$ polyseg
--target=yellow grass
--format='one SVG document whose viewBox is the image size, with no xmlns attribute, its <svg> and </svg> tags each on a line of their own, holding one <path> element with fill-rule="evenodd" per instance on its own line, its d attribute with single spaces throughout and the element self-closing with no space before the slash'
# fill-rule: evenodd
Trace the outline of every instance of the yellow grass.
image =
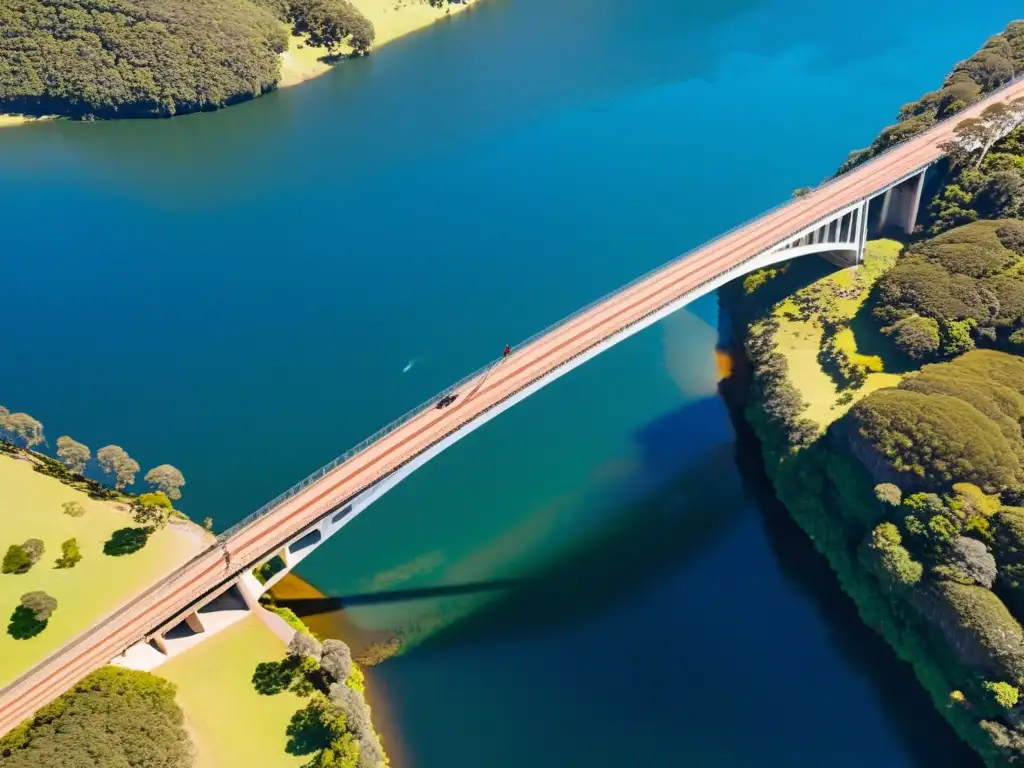
<svg viewBox="0 0 1024 768">
<path fill-rule="evenodd" d="M 257 616 L 249 616 L 157 668 L 154 672 L 178 685 L 177 701 L 185 713 L 188 729 L 197 748 L 196 768 L 226 768 L 248 766 L 263 768 L 290 768 L 303 765 L 309 758 L 287 754 L 285 730 L 292 715 L 305 705 L 305 701 L 288 691 L 272 696 L 262 696 L 255 691 L 251 679 L 257 664 L 266 661 L 279 661 L 285 656 L 286 646 Z"/>
<path fill-rule="evenodd" d="M 0 556 L 10 544 L 20 544 L 31 537 L 41 539 L 46 547 L 42 559 L 26 574 L 0 574 L 0 617 L 6 622 L 0 637 L 0 685 L 6 684 L 63 644 L 205 547 L 205 535 L 197 526 L 176 524 L 154 534 L 141 552 L 117 557 L 104 555 L 103 546 L 114 530 L 135 525 L 119 503 L 96 501 L 53 478 L 35 472 L 28 461 L 0 453 Z M 16 640 L 6 632 L 6 623 L 23 593 L 43 590 L 58 600 L 58 608 L 43 631 L 31 639 Z M 61 554 L 61 542 L 75 537 L 84 558 L 72 569 L 55 569 L 54 562 Z M 76 500 L 86 508 L 85 516 L 74 518 L 62 513 L 62 503 Z"/>
<path fill-rule="evenodd" d="M 374 49 L 405 35 L 424 28 L 446 17 L 463 11 L 472 6 L 471 2 L 437 8 L 430 5 L 424 0 L 353 0 L 353 4 L 373 23 L 375 30 Z M 333 65 L 322 60 L 329 55 L 327 49 L 308 46 L 302 37 L 291 36 L 289 50 L 282 55 L 280 87 L 292 86 L 323 74 L 331 69 Z M 350 53 L 349 48 L 343 47 L 340 53 Z"/>
<path fill-rule="evenodd" d="M 818 360 L 823 332 L 819 317 L 815 316 L 808 321 L 796 319 L 798 308 L 793 299 L 786 299 L 773 310 L 780 327 L 775 336 L 777 350 L 786 357 L 789 367 L 789 377 L 808 405 L 803 415 L 824 427 L 840 417 L 859 400 L 878 389 L 895 386 L 900 382 L 902 376 L 885 372 L 881 357 L 863 355 L 858 352 L 856 339 L 852 329 L 846 327 L 837 333 L 836 342 L 849 356 L 854 363 L 866 365 L 871 372 L 860 388 L 847 390 L 852 393 L 852 400 L 844 404 L 838 402 L 840 393 L 834 381 L 822 368 Z M 832 294 L 837 290 L 860 289 L 855 297 L 838 297 L 835 304 L 837 314 L 852 319 L 864 303 L 875 280 L 894 264 L 903 245 L 894 240 L 878 240 L 867 243 L 864 264 L 858 268 L 848 268 L 826 276 L 804 289 Z"/>
</svg>

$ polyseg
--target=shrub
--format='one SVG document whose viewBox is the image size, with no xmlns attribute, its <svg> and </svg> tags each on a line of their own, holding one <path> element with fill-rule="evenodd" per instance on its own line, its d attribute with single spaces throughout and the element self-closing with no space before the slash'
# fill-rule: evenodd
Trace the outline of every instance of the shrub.
<svg viewBox="0 0 1024 768">
<path fill-rule="evenodd" d="M 56 567 L 62 569 L 74 567 L 77 563 L 81 561 L 82 556 L 75 537 L 63 542 L 61 546 L 62 552 L 62 556 L 56 560 Z"/>
<path fill-rule="evenodd" d="M 893 336 L 893 342 L 901 352 L 914 360 L 923 360 L 934 356 L 940 348 L 939 324 L 935 319 L 914 314 L 899 320 L 893 324 L 882 329 L 882 333 Z"/>
<path fill-rule="evenodd" d="M 27 572 L 32 566 L 32 562 L 28 554 L 18 545 L 10 545 L 7 552 L 4 557 L 2 565 L 2 572 L 5 574 L 22 574 Z"/>
<path fill-rule="evenodd" d="M 895 525 L 887 522 L 880 524 L 873 530 L 865 550 L 865 562 L 891 587 L 905 588 L 920 581 L 923 571 L 922 565 L 912 559 L 909 553 L 902 545 L 901 537 Z"/>
<path fill-rule="evenodd" d="M 76 518 L 84 516 L 86 511 L 84 506 L 80 503 L 76 501 L 70 501 L 62 504 L 63 513 Z"/>
</svg>

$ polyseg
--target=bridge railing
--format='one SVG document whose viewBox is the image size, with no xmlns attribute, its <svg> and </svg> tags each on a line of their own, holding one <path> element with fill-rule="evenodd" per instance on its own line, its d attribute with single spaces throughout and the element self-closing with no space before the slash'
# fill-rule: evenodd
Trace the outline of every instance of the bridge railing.
<svg viewBox="0 0 1024 768">
<path fill-rule="evenodd" d="M 499 360 L 493 359 L 482 367 L 407 412 L 297 483 L 221 534 L 217 540 L 223 541 L 267 514 L 275 508 L 315 483 L 339 466 L 436 404 L 442 397 L 455 392 L 469 382 L 482 375 Z M 518 350 L 524 348 L 602 304 L 678 264 L 693 254 L 723 240 L 759 220 L 797 203 L 799 199 L 788 199 L 716 236 L 651 270 L 580 308 L 515 345 Z M 844 178 L 847 173 L 876 163 L 905 144 L 943 125 L 962 119 L 959 114 L 954 114 L 934 124 L 924 131 L 894 144 L 841 175 L 832 176 L 813 188 L 811 192 L 822 190 Z M 1024 79 L 1022 75 L 1005 83 L 971 106 L 982 104 L 993 99 L 1008 88 Z M 828 214 L 810 225 L 828 219 Z M 779 244 L 775 243 L 764 250 L 769 250 Z"/>
<path fill-rule="evenodd" d="M 0 690 L 2 696 L 43 669 L 53 656 L 67 652 L 102 630 L 124 611 L 138 606 L 159 590 L 162 584 L 181 575 L 239 531 L 270 513 L 276 508 L 320 480 L 339 466 L 436 404 L 439 399 L 456 391 L 472 380 L 484 374 L 500 360 L 493 359 L 485 365 L 404 414 L 303 479 L 219 535 L 215 543 L 192 558 L 159 582 L 153 585 L 85 631 L 54 651 L 49 656 Z M 788 199 L 714 237 L 593 301 L 517 344 L 516 348 L 523 348 L 572 321 L 594 308 L 662 272 L 675 266 L 696 252 L 721 241 L 742 229 L 789 206 L 799 204 L 800 199 Z M 876 163 L 903 146 L 940 127 L 964 118 L 958 113 L 937 122 L 924 131 L 894 144 L 871 158 L 841 175 L 831 177 L 812 189 L 811 193 L 827 188 L 843 178 L 846 174 Z M 1003 91 L 1024 80 L 1024 73 L 1002 85 L 971 106 L 975 107 L 996 99 Z M 757 254 L 753 258 L 785 241 L 783 237 Z M 737 271 L 749 259 L 730 268 L 729 273 Z M 830 214 L 812 222 L 810 226 L 829 218 Z"/>
</svg>

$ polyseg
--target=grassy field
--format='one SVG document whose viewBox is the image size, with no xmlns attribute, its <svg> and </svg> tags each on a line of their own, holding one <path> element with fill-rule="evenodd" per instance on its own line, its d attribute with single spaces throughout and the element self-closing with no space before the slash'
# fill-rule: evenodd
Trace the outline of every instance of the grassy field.
<svg viewBox="0 0 1024 768">
<path fill-rule="evenodd" d="M 286 647 L 257 616 L 249 616 L 157 668 L 154 672 L 178 685 L 177 700 L 185 713 L 189 730 L 198 750 L 196 768 L 227 768 L 231 766 L 257 766 L 261 768 L 292 768 L 304 764 L 309 758 L 286 754 L 285 730 L 292 715 L 304 705 L 304 700 L 289 692 L 268 696 L 258 695 L 250 681 L 259 662 L 282 660 Z"/>
<path fill-rule="evenodd" d="M 862 387 L 851 390 L 852 400 L 844 404 L 839 402 L 840 392 L 834 380 L 823 369 L 818 358 L 822 343 L 823 327 L 817 314 L 801 320 L 798 303 L 791 298 L 777 305 L 773 313 L 779 319 L 779 328 L 775 337 L 778 349 L 788 361 L 791 380 L 808 404 L 805 416 L 824 426 L 839 418 L 857 401 L 876 390 L 897 385 L 901 379 L 899 373 L 886 371 L 888 357 L 874 353 L 882 342 L 870 321 L 855 322 L 837 333 L 837 343 L 855 363 L 863 363 L 876 372 L 870 373 Z M 895 263 L 902 246 L 899 242 L 891 240 L 877 240 L 867 243 L 864 264 L 858 268 L 848 268 L 824 276 L 804 288 L 801 292 L 835 297 L 835 314 L 852 320 L 861 316 L 872 285 L 882 273 Z M 859 348 L 867 335 L 871 336 L 871 354 Z"/>
<path fill-rule="evenodd" d="M 373 23 L 375 30 L 374 49 L 396 39 L 428 26 L 442 19 L 471 7 L 472 2 L 441 8 L 433 7 L 424 0 L 353 0 L 353 4 Z M 292 36 L 288 52 L 282 53 L 282 75 L 279 85 L 283 87 L 291 86 L 318 76 L 331 69 L 332 65 L 323 60 L 328 54 L 327 49 L 307 46 L 303 38 Z M 350 52 L 347 46 L 340 49 L 341 54 Z"/>
<path fill-rule="evenodd" d="M 42 589 L 57 599 L 58 607 L 44 630 L 33 638 L 17 640 L 5 631 L 0 636 L 0 686 L 7 683 L 41 659 L 204 547 L 204 536 L 198 527 L 170 527 L 154 534 L 140 552 L 118 557 L 103 555 L 103 546 L 114 530 L 134 525 L 128 513 L 114 503 L 93 500 L 53 478 L 35 472 L 29 462 L 0 453 L 0 556 L 10 544 L 20 544 L 30 538 L 42 539 L 46 548 L 41 560 L 26 574 L 0 574 L 0 611 L 7 622 L 23 593 Z M 75 537 L 84 558 L 72 569 L 55 569 L 54 562 L 61 553 L 61 542 Z M 76 500 L 86 508 L 85 516 L 74 518 L 62 513 L 62 503 Z"/>
</svg>

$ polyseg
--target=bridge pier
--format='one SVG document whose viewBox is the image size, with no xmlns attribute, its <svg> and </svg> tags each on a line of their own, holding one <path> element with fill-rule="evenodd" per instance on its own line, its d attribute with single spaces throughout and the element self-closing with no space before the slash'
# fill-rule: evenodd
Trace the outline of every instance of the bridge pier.
<svg viewBox="0 0 1024 768">
<path fill-rule="evenodd" d="M 925 171 L 921 171 L 917 175 L 890 188 L 884 193 L 882 206 L 879 222 L 879 231 L 883 233 L 888 229 L 896 229 L 905 234 L 912 234 L 916 225 L 924 186 Z"/>
</svg>

